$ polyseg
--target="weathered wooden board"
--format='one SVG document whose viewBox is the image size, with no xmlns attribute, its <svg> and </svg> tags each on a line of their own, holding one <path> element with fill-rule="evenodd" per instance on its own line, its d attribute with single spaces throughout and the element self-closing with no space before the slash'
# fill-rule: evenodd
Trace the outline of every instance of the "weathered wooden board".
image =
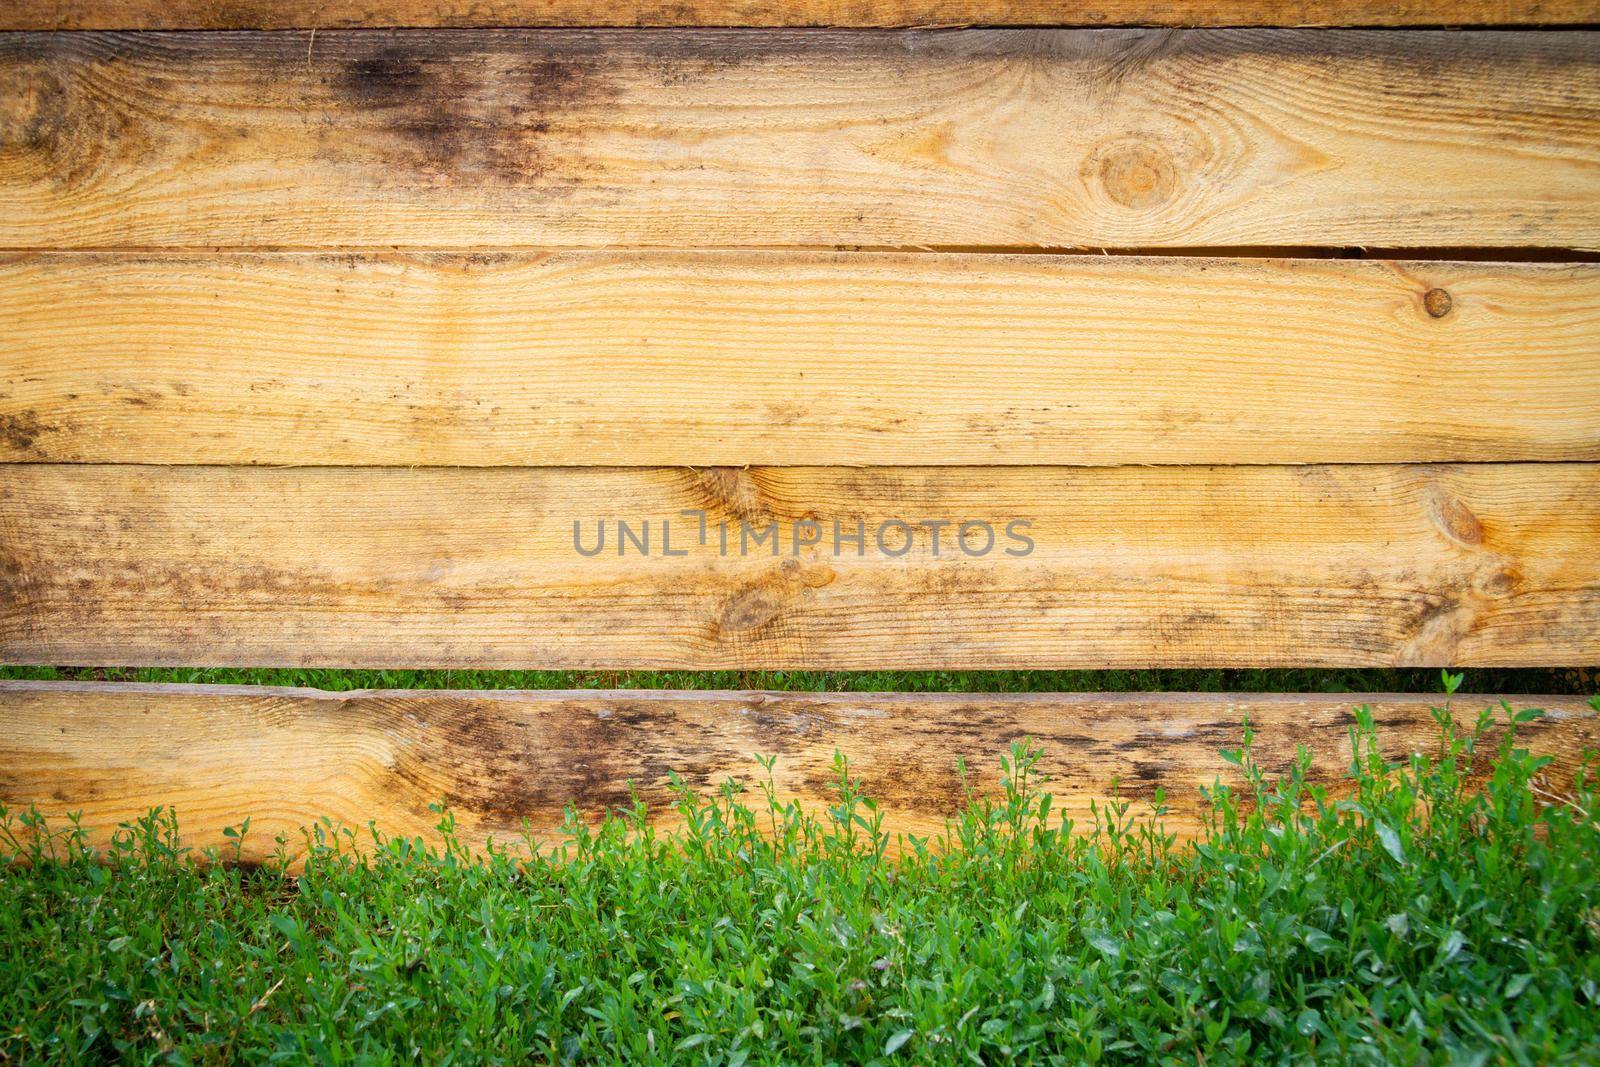
<svg viewBox="0 0 1600 1067">
<path fill-rule="evenodd" d="M 901 0 L 483 0 L 258 0 L 248 3 L 213 0 L 10 0 L 0 11 L 0 30 L 99 29 L 296 29 L 350 27 L 657 26 L 812 26 L 879 27 L 986 25 L 1315 26 L 1526 25 L 1600 23 L 1600 7 L 1591 0 L 1159 0 Z"/>
<path fill-rule="evenodd" d="M 434 836 L 431 804 L 448 803 L 467 842 L 520 838 L 524 819 L 539 840 L 556 840 L 565 805 L 574 804 L 588 819 L 629 802 L 630 781 L 664 827 L 673 824 L 671 771 L 704 793 L 732 777 L 753 785 L 766 778 L 753 754 L 777 755 L 773 778 L 780 799 L 796 799 L 820 817 L 829 799 L 835 751 L 844 753 L 865 790 L 881 804 L 890 830 L 935 835 L 972 792 L 995 795 L 1001 755 L 1024 738 L 1039 744 L 1056 810 L 1087 826 L 1090 802 L 1121 798 L 1137 816 L 1152 812 L 1155 789 L 1165 789 L 1167 830 L 1188 836 L 1201 827 L 1202 787 L 1240 780 L 1218 751 L 1238 746 L 1246 716 L 1258 733 L 1252 752 L 1269 775 L 1287 774 L 1302 743 L 1313 752 L 1312 780 L 1337 788 L 1349 765 L 1353 704 L 1371 705 L 1386 755 L 1435 750 L 1440 734 L 1427 708 L 1442 698 L 1386 695 L 1093 694 L 1030 695 L 627 692 L 328 692 L 269 688 L 0 682 L 0 800 L 14 808 L 34 804 L 52 818 L 79 811 L 95 842 L 104 846 L 115 827 L 161 804 L 175 809 L 187 843 L 223 846 L 222 828 L 251 820 L 244 858 L 267 859 L 277 832 L 299 844 L 298 830 L 326 816 L 358 830 L 370 821 L 389 834 Z M 1543 707 L 1548 715 L 1518 730 L 1518 745 L 1555 758 L 1546 775 L 1551 792 L 1570 787 L 1583 750 L 1600 746 L 1600 723 L 1577 697 L 1508 697 L 1515 708 Z M 1457 695 L 1451 706 L 1464 727 L 1497 698 Z"/>
<path fill-rule="evenodd" d="M 1600 464 L 1468 464 L 1463 466 L 678 468 L 469 469 L 166 467 L 22 464 L 0 466 L 0 662 L 96 664 L 709 668 L 978 668 L 1441 664 L 1522 665 L 1600 661 Z"/>
<path fill-rule="evenodd" d="M 18 34 L 0 37 L 0 247 L 414 247 L 475 249 L 593 245 L 1111 247 L 1367 245 L 1381 247 L 1600 247 L 1600 36 L 1584 32 L 1017 30 L 885 33 L 878 32 L 419 31 L 302 33 Z"/>
<path fill-rule="evenodd" d="M 0 320 L 8 323 L 0 369 L 0 459 L 88 462 L 443 465 L 1237 463 L 1600 459 L 1600 265 L 776 252 L 571 252 L 551 255 L 27 254 L 0 256 Z"/>
</svg>

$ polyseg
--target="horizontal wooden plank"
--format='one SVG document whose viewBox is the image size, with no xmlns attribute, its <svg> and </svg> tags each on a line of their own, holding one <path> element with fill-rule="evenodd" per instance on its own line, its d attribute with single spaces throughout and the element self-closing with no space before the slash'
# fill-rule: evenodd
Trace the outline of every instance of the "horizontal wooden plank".
<svg viewBox="0 0 1600 1067">
<path fill-rule="evenodd" d="M 413 31 L 300 34 L 14 34 L 0 40 L 0 247 L 390 247 L 475 249 L 596 245 L 1045 248 L 1355 245 L 1386 247 L 1600 247 L 1600 36 L 1584 32 L 1015 30 L 882 33 L 878 32 Z"/>
<path fill-rule="evenodd" d="M 0 375 L 0 459 L 33 461 L 394 465 L 971 464 L 1261 463 L 1600 459 L 1600 265 L 774 252 L 573 252 L 550 255 L 20 254 L 0 257 L 0 319 L 9 323 Z"/>
<path fill-rule="evenodd" d="M 1093 0 L 1065 5 L 1057 0 L 628 0 L 299 0 L 255 0 L 251 3 L 219 3 L 214 0 L 10 0 L 0 11 L 0 30 L 202 30 L 370 27 L 707 26 L 784 27 L 827 26 L 873 28 L 985 25 L 1036 26 L 1289 26 L 1568 25 L 1600 22 L 1600 7 L 1591 0 L 1274 0 Z"/>
<path fill-rule="evenodd" d="M 1312 780 L 1337 789 L 1349 765 L 1353 705 L 1371 705 L 1383 750 L 1393 758 L 1436 749 L 1439 734 L 1426 696 L 1179 694 L 835 694 L 692 692 L 327 692 L 269 688 L 0 682 L 0 799 L 13 808 L 33 804 L 53 818 L 80 811 L 95 843 L 104 846 L 115 827 L 161 804 L 175 809 L 189 845 L 227 845 L 221 830 L 251 820 L 244 859 L 269 859 L 278 832 L 299 843 L 298 830 L 326 816 L 359 830 L 372 821 L 389 834 L 435 836 L 431 804 L 448 803 L 465 841 L 519 838 L 524 819 L 539 840 L 553 839 L 569 802 L 590 819 L 629 802 L 630 781 L 665 828 L 675 824 L 669 771 L 704 793 L 731 778 L 753 785 L 766 779 L 753 754 L 778 756 L 772 779 L 781 800 L 797 800 L 820 817 L 830 796 L 834 752 L 844 752 L 866 792 L 880 803 L 890 831 L 936 835 L 968 794 L 995 795 L 1001 755 L 1024 738 L 1040 746 L 1056 810 L 1087 826 L 1092 803 L 1120 797 L 1137 816 L 1151 813 L 1156 788 L 1165 789 L 1168 831 L 1189 836 L 1201 827 L 1202 787 L 1241 781 L 1217 753 L 1238 746 L 1245 717 L 1255 729 L 1254 757 L 1270 775 L 1287 774 L 1301 744 L 1313 751 Z M 1545 775 L 1551 792 L 1570 787 L 1583 750 L 1600 747 L 1600 723 L 1578 697 L 1509 697 L 1515 708 L 1542 707 L 1547 715 L 1518 730 L 1518 745 L 1555 759 Z M 1451 706 L 1464 727 L 1496 698 L 1458 695 Z M 965 787 L 956 764 L 962 758 L 969 769 Z"/>
<path fill-rule="evenodd" d="M 558 468 L 554 469 L 231 468 L 0 464 L 0 660 L 11 663 L 464 667 L 799 668 L 1044 668 L 1048 667 L 1591 664 L 1600 658 L 1600 464 L 1253 467 Z"/>
</svg>

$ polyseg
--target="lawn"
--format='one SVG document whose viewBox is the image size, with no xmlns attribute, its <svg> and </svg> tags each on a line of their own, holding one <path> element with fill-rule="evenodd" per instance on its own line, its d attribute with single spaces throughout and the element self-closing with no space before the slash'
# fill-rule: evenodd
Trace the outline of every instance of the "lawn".
<svg viewBox="0 0 1600 1067">
<path fill-rule="evenodd" d="M 626 671 L 405 670 L 234 668 L 105 668 L 101 667 L 0 667 L 0 679 L 112 681 L 300 686 L 341 692 L 356 689 L 656 689 L 899 692 L 1209 692 L 1407 693 L 1436 692 L 1440 673 L 1422 668 L 1057 670 L 980 671 Z M 1472 669 L 1462 672 L 1465 693 L 1590 695 L 1600 687 L 1600 667 Z"/>
<path fill-rule="evenodd" d="M 1592 755 L 1575 782 L 1541 783 L 1541 761 L 1442 716 L 1438 749 L 1386 767 L 1376 754 L 1371 718 L 1355 716 L 1358 753 L 1346 786 L 1331 796 L 1295 774 L 1269 782 L 1253 766 L 1246 729 L 1238 749 L 1218 754 L 1246 771 L 1242 790 L 1215 789 L 1204 839 L 1182 845 L 1111 807 L 1087 825 L 1064 825 L 1021 745 L 999 767 L 1007 788 L 998 800 L 976 800 L 936 841 L 890 841 L 840 759 L 834 807 L 814 813 L 780 805 L 762 791 L 679 798 L 685 829 L 670 838 L 651 833 L 640 811 L 621 811 L 597 830 L 573 821 L 566 844 L 538 849 L 520 840 L 472 857 L 447 835 L 442 849 L 333 826 L 282 846 L 281 861 L 253 868 L 177 850 L 171 818 L 155 812 L 106 856 L 86 855 L 69 826 L 44 827 L 26 811 L 3 814 L 8 846 L 23 859 L 0 870 L 0 1059 L 265 1060 L 476 1062 L 1148 1062 L 1513 1063 L 1600 1062 L 1600 845 Z"/>
</svg>

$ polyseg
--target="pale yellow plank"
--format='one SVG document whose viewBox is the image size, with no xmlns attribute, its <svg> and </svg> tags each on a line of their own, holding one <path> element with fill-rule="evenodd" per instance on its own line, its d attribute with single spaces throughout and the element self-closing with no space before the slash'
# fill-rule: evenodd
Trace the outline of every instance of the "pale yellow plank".
<svg viewBox="0 0 1600 1067">
<path fill-rule="evenodd" d="M 1337 790 L 1351 761 L 1348 733 L 1356 703 L 1371 705 L 1384 752 L 1392 758 L 1435 750 L 1440 735 L 1428 707 L 1442 698 L 1398 695 L 1090 694 L 852 694 L 637 692 L 368 692 L 337 694 L 291 689 L 0 682 L 0 800 L 15 810 L 33 804 L 55 821 L 79 811 L 94 843 L 103 847 L 117 826 L 160 804 L 176 810 L 186 844 L 233 847 L 221 831 L 251 818 L 243 859 L 269 859 L 278 832 L 300 845 L 299 830 L 326 817 L 361 831 L 371 821 L 386 833 L 435 837 L 433 804 L 448 804 L 467 843 L 520 838 L 525 819 L 536 840 L 553 842 L 569 802 L 588 820 L 630 802 L 630 782 L 664 829 L 675 825 L 669 771 L 704 793 L 730 778 L 752 785 L 766 778 L 753 755 L 777 755 L 773 779 L 779 797 L 823 816 L 836 750 L 847 755 L 863 789 L 880 803 L 889 831 L 936 835 L 972 793 L 995 795 L 1001 755 L 1024 738 L 1041 747 L 1054 810 L 1088 826 L 1091 801 L 1125 800 L 1136 817 L 1151 814 L 1157 787 L 1165 790 L 1167 830 L 1189 837 L 1202 827 L 1202 787 L 1241 781 L 1217 752 L 1238 746 L 1246 716 L 1255 730 L 1254 757 L 1269 775 L 1287 774 L 1302 744 L 1314 753 L 1310 780 Z M 1600 745 L 1600 724 L 1578 697 L 1516 696 L 1513 708 L 1546 708 L 1547 716 L 1518 729 L 1518 745 L 1554 758 L 1541 786 L 1555 794 L 1570 786 L 1583 751 Z M 1497 698 L 1457 695 L 1451 707 L 1464 727 Z M 1481 774 L 1499 736 L 1484 744 Z"/>
<path fill-rule="evenodd" d="M 1531 464 L 1443 466 L 619 469 L 213 468 L 19 464 L 0 467 L 0 662 L 23 663 L 570 668 L 1045 668 L 1049 667 L 1591 664 L 1600 658 L 1600 464 Z M 996 541 L 971 526 L 964 551 L 954 537 L 961 522 L 989 522 Z M 685 508 L 706 512 L 709 536 L 703 546 Z M 619 556 L 616 519 L 634 532 Z M 924 522 L 942 522 L 939 556 Z M 721 554 L 718 524 L 728 523 L 728 555 Z M 634 543 L 649 522 L 650 555 Z M 745 539 L 774 525 L 775 541 Z M 862 550 L 844 539 L 865 527 Z"/>
<path fill-rule="evenodd" d="M 577 252 L 552 255 L 23 254 L 0 258 L 0 319 L 8 323 L 0 374 L 0 460 L 88 462 L 431 465 L 1253 463 L 1600 459 L 1600 265 L 731 252 Z"/>
<path fill-rule="evenodd" d="M 915 33 L 416 31 L 298 34 L 16 34 L 0 38 L 0 247 L 417 247 L 470 249 L 604 245 L 1051 247 L 1357 246 L 1600 246 L 1600 38 L 1589 32 L 1011 30 Z"/>
</svg>

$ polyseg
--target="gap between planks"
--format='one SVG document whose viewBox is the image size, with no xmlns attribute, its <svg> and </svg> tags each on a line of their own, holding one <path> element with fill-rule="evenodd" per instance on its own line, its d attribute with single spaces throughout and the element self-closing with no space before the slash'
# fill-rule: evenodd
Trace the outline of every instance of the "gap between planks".
<svg viewBox="0 0 1600 1067">
<path fill-rule="evenodd" d="M 1106 258 L 1123 257 L 1309 261 L 1449 262 L 1587 264 L 1600 262 L 1600 249 L 1553 246 L 1386 247 L 1370 248 L 1351 246 L 1153 246 L 1149 247 L 988 245 L 772 245 L 662 244 L 638 250 L 667 255 L 688 253 L 767 254 L 906 255 L 986 257 Z M 431 245 L 366 245 L 354 243 L 335 247 L 300 245 L 188 245 L 28 246 L 0 247 L 0 255 L 120 255 L 141 257 L 219 255 L 336 256 L 516 254 L 531 256 L 624 252 L 630 249 L 613 244 L 581 245 L 496 244 L 492 249 L 454 249 Z"/>
</svg>

